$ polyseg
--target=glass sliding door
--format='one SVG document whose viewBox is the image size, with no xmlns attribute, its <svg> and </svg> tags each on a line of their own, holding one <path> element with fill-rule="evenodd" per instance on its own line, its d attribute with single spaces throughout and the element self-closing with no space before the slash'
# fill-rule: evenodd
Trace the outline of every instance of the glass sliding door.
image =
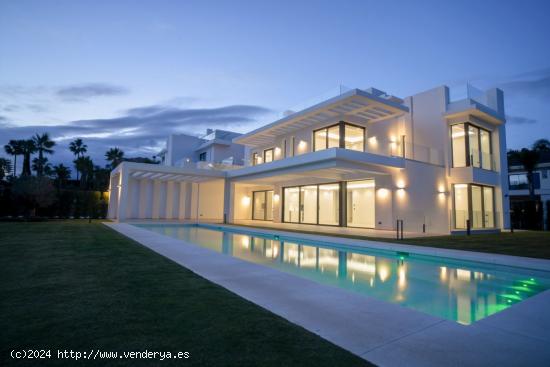
<svg viewBox="0 0 550 367">
<path fill-rule="evenodd" d="M 313 150 L 316 151 L 332 148 L 342 148 L 359 151 L 364 151 L 365 135 L 365 128 L 363 127 L 354 125 L 341 121 L 340 123 L 327 127 L 316 130 L 313 133 Z"/>
<path fill-rule="evenodd" d="M 255 220 L 264 220 L 265 216 L 265 192 L 261 191 L 257 192 L 253 192 L 253 212 L 252 219 Z"/>
<path fill-rule="evenodd" d="M 468 184 L 454 184 L 454 208 L 455 228 L 460 229 L 466 229 L 466 224 L 469 217 L 469 205 Z"/>
<path fill-rule="evenodd" d="M 494 189 L 491 187 L 483 187 L 484 219 L 484 228 L 495 228 L 494 209 Z"/>
<path fill-rule="evenodd" d="M 472 228 L 483 228 L 483 220 L 484 215 L 483 210 L 483 198 L 482 187 L 475 185 L 471 185 L 471 193 L 472 211 L 471 216 L 472 214 Z"/>
<path fill-rule="evenodd" d="M 346 124 L 345 127 L 345 149 L 360 151 L 364 151 L 365 133 L 365 129 L 357 126 Z"/>
<path fill-rule="evenodd" d="M 453 186 L 454 224 L 456 229 L 467 229 L 467 220 L 470 220 L 470 225 L 472 229 L 489 228 L 495 228 L 494 197 L 494 188 L 492 187 L 473 184 L 454 184 Z"/>
<path fill-rule="evenodd" d="M 451 126 L 452 145 L 452 149 L 453 167 L 466 167 L 466 145 L 465 124 L 459 124 Z"/>
<path fill-rule="evenodd" d="M 328 148 L 340 147 L 340 138 L 341 140 L 340 132 L 340 128 L 339 124 L 334 126 L 330 127 L 326 130 L 328 130 L 327 137 L 327 144 Z"/>
<path fill-rule="evenodd" d="M 318 191 L 317 185 L 312 185 L 308 186 L 304 186 L 300 187 L 300 223 L 315 224 L 317 223 L 317 217 L 318 207 L 317 203 L 318 197 L 317 195 Z"/>
<path fill-rule="evenodd" d="M 266 194 L 266 207 L 265 220 L 272 221 L 273 219 L 273 196 L 274 192 L 272 191 L 267 191 Z"/>
<path fill-rule="evenodd" d="M 300 202 L 299 197 L 299 187 L 289 187 L 284 189 L 284 207 L 283 220 L 286 222 L 295 223 L 299 223 Z"/>
<path fill-rule="evenodd" d="M 314 151 L 318 151 L 323 150 L 327 148 L 327 131 L 326 129 L 322 129 L 320 130 L 314 131 Z"/>
<path fill-rule="evenodd" d="M 319 186 L 319 224 L 324 225 L 339 225 L 339 216 L 340 210 L 339 206 L 340 188 L 340 184 L 324 184 Z"/>
<path fill-rule="evenodd" d="M 490 132 L 482 129 L 480 131 L 480 143 L 481 147 L 480 147 L 482 159 L 481 157 L 481 168 L 489 170 L 493 169 L 492 164 L 491 141 Z"/>
<path fill-rule="evenodd" d="M 272 205 L 273 191 L 254 191 L 253 196 L 252 219 L 255 220 L 273 220 L 273 209 Z"/>
<path fill-rule="evenodd" d="M 362 181 L 358 181 L 348 182 L 346 190 L 347 225 L 351 227 L 356 227 L 375 228 L 375 184 L 374 180 L 364 180 Z"/>
<path fill-rule="evenodd" d="M 492 153 L 491 132 L 482 128 L 473 125 L 469 123 L 464 123 L 451 126 L 452 151 L 453 163 L 453 167 L 463 167 L 470 166 L 490 170 L 494 168 L 492 162 Z"/>
<path fill-rule="evenodd" d="M 481 167 L 481 156 L 479 142 L 479 128 L 469 125 L 468 126 L 468 132 L 470 156 L 470 165 L 477 168 Z"/>
</svg>

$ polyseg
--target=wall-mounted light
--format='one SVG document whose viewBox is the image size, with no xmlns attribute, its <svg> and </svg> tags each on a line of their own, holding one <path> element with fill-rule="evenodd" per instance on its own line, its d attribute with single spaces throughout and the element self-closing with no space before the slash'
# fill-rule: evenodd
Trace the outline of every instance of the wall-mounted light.
<svg viewBox="0 0 550 367">
<path fill-rule="evenodd" d="M 274 194 L 273 196 L 273 200 L 274 202 L 278 202 L 280 198 L 280 195 L 278 194 Z"/>
<path fill-rule="evenodd" d="M 304 151 L 307 145 L 307 142 L 303 141 L 305 140 L 300 140 L 299 144 L 298 145 L 298 149 L 303 151 L 303 149 Z"/>
<path fill-rule="evenodd" d="M 380 199 L 386 199 L 389 195 L 389 190 L 385 188 L 381 188 L 377 190 L 377 197 Z"/>
<path fill-rule="evenodd" d="M 251 202 L 251 198 L 250 197 L 245 195 L 245 196 L 242 197 L 241 202 L 243 206 L 249 206 Z"/>
<path fill-rule="evenodd" d="M 405 186 L 405 181 L 402 179 L 398 179 L 396 183 L 396 187 L 399 189 L 405 189 L 406 185 Z"/>
<path fill-rule="evenodd" d="M 276 156 L 280 156 L 281 154 L 281 148 L 279 147 L 275 147 L 274 152 Z"/>
</svg>

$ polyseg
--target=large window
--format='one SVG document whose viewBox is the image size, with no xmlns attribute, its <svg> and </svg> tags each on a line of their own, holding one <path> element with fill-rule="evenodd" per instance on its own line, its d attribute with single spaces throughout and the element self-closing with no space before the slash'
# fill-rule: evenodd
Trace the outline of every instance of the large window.
<svg viewBox="0 0 550 367">
<path fill-rule="evenodd" d="M 316 130 L 313 133 L 313 150 L 317 151 L 337 147 L 360 151 L 364 151 L 365 135 L 365 129 L 362 127 L 354 125 L 342 121 L 335 125 Z"/>
<path fill-rule="evenodd" d="M 283 218 L 283 222 L 311 224 L 334 225 L 339 225 L 340 205 L 340 185 L 337 183 L 330 184 L 310 185 L 284 188 Z"/>
<path fill-rule="evenodd" d="M 346 215 L 347 221 L 347 225 L 351 227 L 360 227 L 375 228 L 375 184 L 374 180 L 363 180 L 361 181 L 357 181 L 347 182 L 346 187 L 346 193 L 347 211 Z"/>
<path fill-rule="evenodd" d="M 452 151 L 453 163 L 453 167 L 462 167 L 471 166 L 490 170 L 493 169 L 491 133 L 489 131 L 467 123 L 451 126 Z"/>
<path fill-rule="evenodd" d="M 252 219 L 257 220 L 273 220 L 273 193 L 272 189 L 267 191 L 257 191 L 253 192 Z"/>
<path fill-rule="evenodd" d="M 268 149 L 264 150 L 264 155 L 263 159 L 264 163 L 268 163 L 273 161 L 274 155 L 274 149 L 272 148 L 270 149 Z"/>
<path fill-rule="evenodd" d="M 454 225 L 456 229 L 466 229 L 469 221 L 471 228 L 491 228 L 495 227 L 494 198 L 494 189 L 493 187 L 470 184 L 453 184 Z"/>
<path fill-rule="evenodd" d="M 253 165 L 257 165 L 262 163 L 262 157 L 257 153 L 253 153 L 252 159 L 252 163 Z"/>
</svg>

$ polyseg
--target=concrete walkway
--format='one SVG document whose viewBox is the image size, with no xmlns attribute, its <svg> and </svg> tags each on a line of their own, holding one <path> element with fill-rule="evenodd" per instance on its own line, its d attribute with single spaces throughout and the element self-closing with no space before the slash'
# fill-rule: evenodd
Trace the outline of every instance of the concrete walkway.
<svg viewBox="0 0 550 367">
<path fill-rule="evenodd" d="M 213 282 L 222 286 L 248 300 L 380 366 L 550 366 L 550 291 L 546 291 L 476 323 L 466 326 L 399 306 L 356 294 L 334 287 L 323 285 L 270 268 L 231 257 L 182 241 L 124 223 L 105 223 L 106 225 Z M 546 268 L 550 262 L 537 262 L 539 268 Z M 333 241 L 344 242 L 335 237 Z M 370 246 L 371 242 L 361 241 Z"/>
</svg>

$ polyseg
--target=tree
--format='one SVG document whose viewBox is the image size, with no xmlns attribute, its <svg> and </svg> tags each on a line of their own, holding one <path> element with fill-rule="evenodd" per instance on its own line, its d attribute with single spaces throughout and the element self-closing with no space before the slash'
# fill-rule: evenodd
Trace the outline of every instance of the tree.
<svg viewBox="0 0 550 367">
<path fill-rule="evenodd" d="M 63 188 L 67 180 L 70 178 L 71 170 L 67 167 L 62 164 L 61 164 L 54 166 L 52 170 L 52 174 L 56 182 L 57 186 L 59 189 Z"/>
<path fill-rule="evenodd" d="M 81 188 L 85 188 L 89 185 L 91 180 L 93 177 L 94 166 L 91 158 L 86 156 L 82 156 L 74 160 L 75 167 L 81 174 L 80 180 L 80 184 Z"/>
<path fill-rule="evenodd" d="M 80 138 L 78 138 L 74 140 L 74 141 L 70 143 L 69 147 L 70 151 L 74 154 L 77 159 L 83 157 L 83 154 L 87 152 L 87 145 L 82 142 L 84 141 Z M 77 167 L 77 180 L 79 180 L 79 171 Z"/>
<path fill-rule="evenodd" d="M 46 157 L 37 157 L 32 160 L 32 168 L 36 173 L 37 171 L 37 176 L 48 175 L 50 175 L 52 171 L 52 165 L 48 162 L 48 158 Z"/>
<path fill-rule="evenodd" d="M 5 152 L 8 154 L 13 156 L 14 158 L 13 168 L 12 172 L 14 177 L 16 176 L 17 160 L 17 156 L 23 154 L 22 147 L 22 140 L 10 140 L 8 144 L 4 146 Z"/>
<path fill-rule="evenodd" d="M 29 139 L 30 140 L 25 140 L 21 141 L 21 144 L 22 154 L 24 157 L 22 173 L 23 176 L 30 176 L 31 174 L 31 155 L 37 151 L 36 146 L 33 140 Z"/>
<path fill-rule="evenodd" d="M 21 201 L 22 205 L 27 211 L 26 215 L 35 215 L 37 209 L 49 206 L 49 205 L 53 204 L 55 195 L 54 193 L 54 189 L 49 178 L 43 177 L 36 177 L 24 175 L 14 181 L 12 189 L 13 195 Z"/>
<path fill-rule="evenodd" d="M 539 139 L 535 141 L 532 147 L 532 150 L 539 152 L 548 151 L 550 151 L 550 141 L 547 139 Z"/>
<path fill-rule="evenodd" d="M 55 152 L 52 148 L 55 144 L 55 142 L 51 140 L 48 133 L 43 133 L 42 135 L 36 134 L 32 139 L 38 153 L 38 158 L 37 162 L 36 171 L 38 176 L 43 176 L 44 172 L 44 168 L 43 164 L 48 161 L 44 159 L 44 154 L 52 154 Z"/>
<path fill-rule="evenodd" d="M 0 158 L 0 180 L 2 180 L 11 173 L 11 161 L 7 159 L 3 158 Z"/>
<path fill-rule="evenodd" d="M 527 174 L 528 188 L 530 197 L 533 201 L 535 199 L 534 176 L 534 171 L 539 160 L 539 151 L 532 149 L 523 148 L 519 151 L 515 150 L 508 151 L 508 160 L 516 160 L 520 162 Z"/>
<path fill-rule="evenodd" d="M 119 164 L 123 161 L 124 153 L 123 151 L 116 147 L 108 150 L 105 155 L 106 160 L 110 162 L 110 168 L 113 169 Z"/>
</svg>

